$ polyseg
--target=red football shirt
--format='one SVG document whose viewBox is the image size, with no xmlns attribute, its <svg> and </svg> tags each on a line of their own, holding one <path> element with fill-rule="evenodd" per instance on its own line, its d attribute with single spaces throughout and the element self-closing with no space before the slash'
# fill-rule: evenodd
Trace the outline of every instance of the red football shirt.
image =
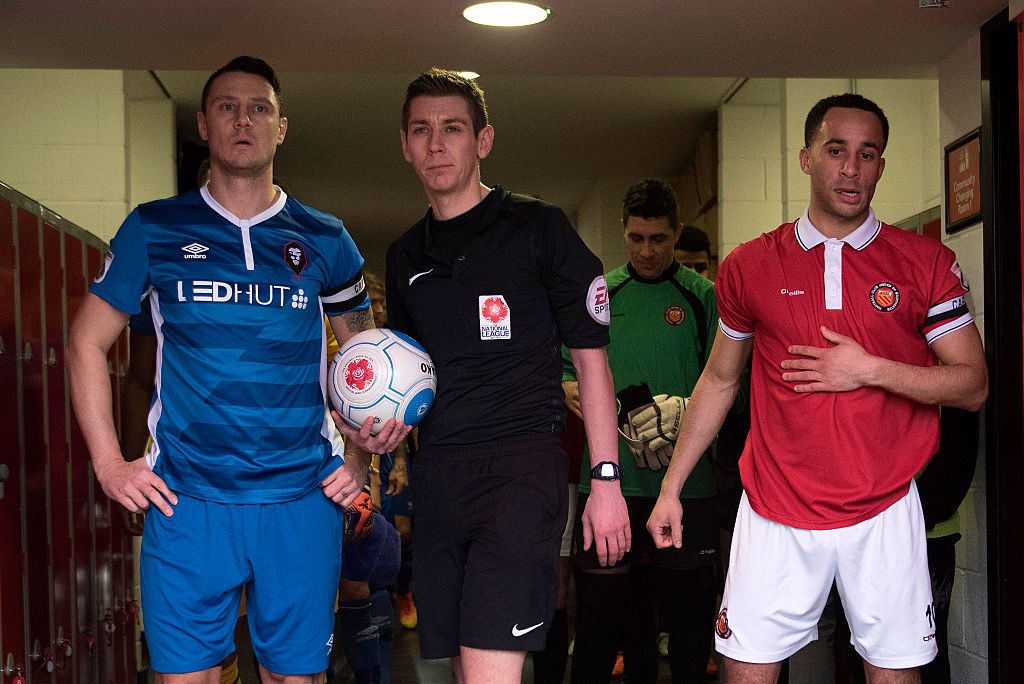
<svg viewBox="0 0 1024 684">
<path fill-rule="evenodd" d="M 736 248 L 721 265 L 716 282 L 721 329 L 733 339 L 754 339 L 751 388 L 752 425 L 739 468 L 751 507 L 762 516 L 799 529 L 830 529 L 852 525 L 876 515 L 906 494 L 912 477 L 936 451 L 939 434 L 939 410 L 873 387 L 842 393 L 796 393 L 782 378 L 781 361 L 795 357 L 786 350 L 792 344 L 831 346 L 818 329 L 822 324 L 859 342 L 869 353 L 921 367 L 938 364 L 929 344 L 939 337 L 973 322 L 965 297 L 968 287 L 952 251 L 938 242 L 877 222 L 872 211 L 867 221 L 843 240 L 828 239 L 814 228 L 805 212 L 803 217 Z"/>
</svg>

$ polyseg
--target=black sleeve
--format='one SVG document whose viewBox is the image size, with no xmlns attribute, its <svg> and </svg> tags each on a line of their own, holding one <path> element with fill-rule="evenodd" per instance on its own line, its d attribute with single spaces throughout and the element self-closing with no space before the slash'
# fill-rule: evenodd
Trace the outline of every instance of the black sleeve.
<svg viewBox="0 0 1024 684">
<path fill-rule="evenodd" d="M 940 444 L 937 452 L 917 480 L 927 530 L 950 518 L 957 510 L 962 502 L 973 479 L 977 458 L 979 439 L 979 414 L 944 406 L 941 410 L 941 425 Z"/>
<path fill-rule="evenodd" d="M 570 349 L 605 347 L 609 342 L 607 309 L 600 313 L 591 310 L 595 307 L 609 307 L 609 295 L 604 281 L 602 264 L 581 239 L 562 211 L 554 207 L 549 207 L 545 211 L 543 225 L 536 235 L 535 247 L 554 316 L 563 343 Z M 597 295 L 599 302 L 590 301 L 594 296 L 597 279 L 603 289 Z"/>
<path fill-rule="evenodd" d="M 418 334 L 406 307 L 397 266 L 396 247 L 392 244 L 388 251 L 386 257 L 385 284 L 386 290 L 387 318 L 387 327 L 404 333 L 418 340 Z"/>
</svg>

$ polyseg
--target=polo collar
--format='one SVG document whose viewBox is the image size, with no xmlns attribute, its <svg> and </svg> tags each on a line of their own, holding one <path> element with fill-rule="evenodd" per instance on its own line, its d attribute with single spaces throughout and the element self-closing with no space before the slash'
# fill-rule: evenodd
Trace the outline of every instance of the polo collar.
<svg viewBox="0 0 1024 684">
<path fill-rule="evenodd" d="M 801 248 L 808 251 L 821 244 L 829 241 L 842 242 L 850 245 L 853 249 L 860 251 L 867 247 L 881 231 L 881 223 L 875 217 L 873 210 L 869 208 L 869 215 L 859 227 L 843 238 L 837 239 L 826 237 L 815 228 L 809 217 L 809 207 L 796 223 L 794 228 L 797 241 Z"/>
</svg>

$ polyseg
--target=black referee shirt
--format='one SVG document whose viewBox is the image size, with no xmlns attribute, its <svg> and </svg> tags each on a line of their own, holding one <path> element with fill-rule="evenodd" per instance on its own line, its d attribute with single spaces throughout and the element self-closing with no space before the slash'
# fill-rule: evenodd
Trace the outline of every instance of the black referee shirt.
<svg viewBox="0 0 1024 684">
<path fill-rule="evenodd" d="M 495 187 L 473 211 L 480 211 L 476 225 L 460 231 L 462 237 L 453 247 L 441 232 L 452 222 L 438 222 L 430 212 L 388 249 L 386 277 L 389 326 L 413 336 L 425 347 L 434 361 L 438 383 L 435 403 L 419 428 L 422 447 L 475 444 L 510 439 L 560 435 L 564 421 L 560 347 L 594 348 L 608 345 L 608 314 L 601 262 L 583 243 L 560 208 Z"/>
</svg>

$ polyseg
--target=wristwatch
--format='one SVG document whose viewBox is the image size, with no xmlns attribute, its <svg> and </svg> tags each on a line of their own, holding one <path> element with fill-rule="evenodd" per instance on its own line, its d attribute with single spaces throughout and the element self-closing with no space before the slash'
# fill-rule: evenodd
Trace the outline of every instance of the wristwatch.
<svg viewBox="0 0 1024 684">
<path fill-rule="evenodd" d="M 592 469 L 590 474 L 592 479 L 607 481 L 615 481 L 621 479 L 621 470 L 618 464 L 610 461 L 604 461 L 599 463 Z"/>
</svg>

